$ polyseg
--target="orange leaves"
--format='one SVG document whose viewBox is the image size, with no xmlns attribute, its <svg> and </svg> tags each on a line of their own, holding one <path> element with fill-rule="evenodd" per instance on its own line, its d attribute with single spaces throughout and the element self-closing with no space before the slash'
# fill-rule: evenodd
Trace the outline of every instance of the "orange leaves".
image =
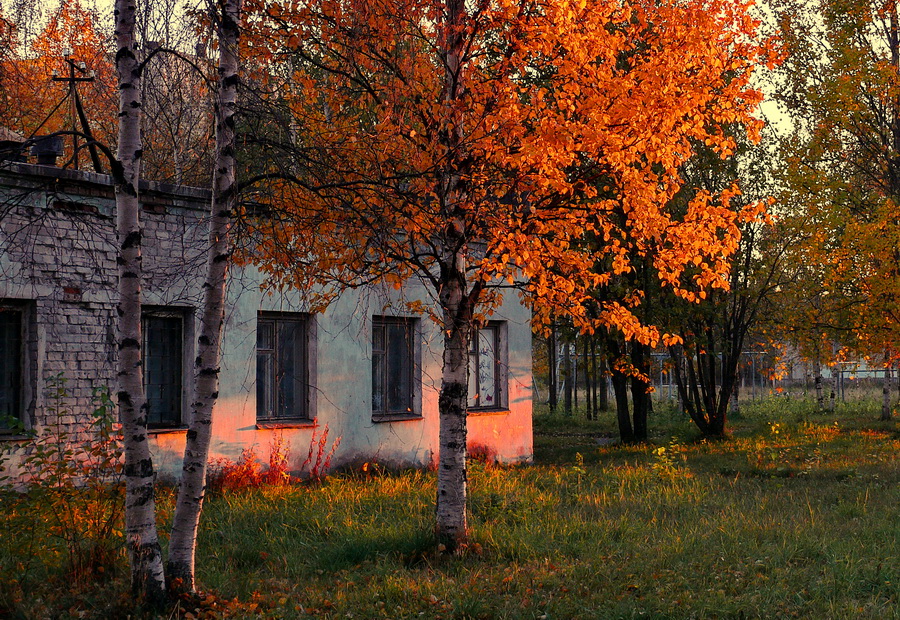
<svg viewBox="0 0 900 620">
<path fill-rule="evenodd" d="M 726 127 L 759 125 L 753 114 L 761 96 L 749 85 L 753 66 L 765 53 L 744 4 L 723 0 L 636 0 L 627 4 L 606 0 L 559 0 L 534 8 L 505 0 L 486 3 L 449 25 L 444 3 L 427 0 L 312 0 L 304 3 L 250 4 L 248 42 L 264 59 L 282 59 L 291 84 L 277 92 L 292 114 L 304 187 L 278 187 L 272 202 L 280 216 L 253 221 L 260 243 L 247 254 L 275 279 L 302 287 L 350 286 L 379 279 L 396 285 L 414 274 L 433 281 L 449 256 L 464 252 L 468 285 L 516 285 L 534 305 L 538 322 L 553 313 L 570 314 L 580 328 L 591 330 L 603 321 L 644 342 L 656 343 L 662 336 L 639 322 L 634 313 L 640 298 L 598 303 L 595 297 L 620 275 L 633 272 L 635 257 L 649 257 L 662 280 L 686 296 L 711 286 L 727 287 L 727 259 L 736 247 L 740 215 L 728 204 L 736 189 L 717 196 L 699 193 L 685 213 L 673 213 L 668 206 L 681 186 L 680 168 L 693 156 L 695 143 L 706 143 L 724 158 L 736 148 Z M 456 72 L 447 71 L 451 56 L 460 63 Z"/>
<path fill-rule="evenodd" d="M 68 53 L 73 60 L 85 63 L 85 69 L 94 73 L 95 81 L 79 83 L 79 91 L 95 137 L 108 144 L 113 143 L 109 120 L 115 118 L 116 103 L 115 79 L 109 57 L 111 51 L 109 32 L 104 30 L 95 12 L 77 0 L 66 0 L 50 18 L 44 28 L 26 49 L 15 39 L 14 32 L 7 32 L 9 46 L 0 56 L 0 124 L 29 138 L 35 130 L 43 134 L 71 128 L 71 121 L 65 113 L 66 107 L 47 118 L 48 114 L 61 102 L 66 93 L 65 83 L 51 81 L 51 76 L 66 74 L 68 68 L 64 61 L 64 53 Z"/>
</svg>

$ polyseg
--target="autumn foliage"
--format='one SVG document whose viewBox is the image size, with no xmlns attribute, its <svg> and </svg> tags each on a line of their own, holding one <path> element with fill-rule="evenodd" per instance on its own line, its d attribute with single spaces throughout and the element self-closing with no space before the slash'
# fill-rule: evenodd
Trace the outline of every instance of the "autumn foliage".
<svg viewBox="0 0 900 620">
<path fill-rule="evenodd" d="M 75 62 L 84 63 L 86 72 L 93 72 L 94 81 L 79 83 L 79 90 L 94 138 L 108 145 L 115 144 L 116 91 L 110 31 L 102 25 L 98 13 L 78 0 L 65 0 L 50 15 L 42 30 L 33 40 L 26 41 L 12 19 L 0 22 L 0 36 L 4 40 L 0 45 L 9 45 L 0 56 L 0 125 L 27 138 L 37 135 L 45 135 L 58 131 L 72 131 L 73 123 L 68 103 L 58 108 L 68 89 L 67 83 L 52 81 L 53 75 L 66 76 L 69 70 L 64 60 L 64 53 L 68 53 Z M 65 160 L 72 158 L 71 143 L 67 138 Z"/>
<path fill-rule="evenodd" d="M 329 447 L 328 443 L 329 429 L 326 424 L 320 433 L 313 430 L 306 459 L 298 466 L 291 466 L 291 453 L 282 435 L 278 434 L 274 435 L 269 446 L 269 458 L 266 466 L 260 458 L 254 445 L 243 449 L 237 461 L 222 457 L 211 459 L 208 467 L 207 486 L 212 491 L 233 491 L 264 486 L 284 486 L 298 483 L 300 479 L 294 473 L 304 474 L 310 482 L 316 483 L 324 480 L 330 469 L 333 457 L 341 442 L 341 436 L 334 439 Z"/>
<path fill-rule="evenodd" d="M 728 256 L 736 249 L 739 222 L 757 211 L 728 208 L 737 187 L 715 194 L 697 190 L 684 213 L 673 215 L 665 207 L 683 182 L 678 171 L 700 142 L 726 157 L 736 146 L 725 126 L 741 125 L 754 136 L 760 124 L 752 115 L 761 95 L 748 84 L 755 63 L 767 60 L 746 4 L 720 1 L 670 2 L 480 2 L 473 5 L 452 35 L 463 39 L 459 81 L 466 77 L 461 97 L 447 98 L 445 5 L 424 0 L 317 0 L 310 2 L 251 3 L 246 53 L 257 62 L 285 68 L 285 83 L 277 92 L 277 105 L 293 119 L 295 139 L 286 158 L 270 161 L 262 172 L 291 179 L 268 187 L 280 216 L 251 222 L 259 242 L 245 249 L 244 259 L 256 261 L 275 282 L 304 290 L 320 285 L 317 301 L 327 301 L 333 290 L 381 278 L 398 285 L 413 275 L 436 271 L 448 224 L 456 222 L 470 248 L 466 274 L 474 287 L 485 289 L 503 283 L 519 286 L 532 301 L 539 321 L 559 312 L 570 313 L 578 327 L 591 329 L 598 321 L 653 343 L 660 337 L 653 327 L 640 325 L 632 311 L 639 299 L 590 303 L 592 292 L 607 285 L 614 274 L 630 271 L 635 256 L 649 256 L 662 282 L 690 300 L 710 286 L 727 286 Z M 440 186 L 448 173 L 462 189 L 449 199 Z M 448 148 L 448 131 L 459 135 L 457 145 Z M 489 307 L 494 299 L 487 293 L 481 300 Z"/>
<path fill-rule="evenodd" d="M 792 123 L 792 131 L 783 142 L 781 155 L 785 163 L 780 173 L 784 222 L 801 240 L 792 251 L 798 268 L 797 286 L 784 290 L 783 321 L 802 352 L 818 362 L 832 362 L 841 347 L 851 357 L 865 356 L 887 365 L 899 359 L 900 311 L 897 293 L 900 288 L 900 225 L 896 217 L 900 196 L 900 29 L 896 2 L 835 2 L 831 0 L 781 0 L 774 4 L 788 56 L 777 77 L 778 98 Z"/>
</svg>

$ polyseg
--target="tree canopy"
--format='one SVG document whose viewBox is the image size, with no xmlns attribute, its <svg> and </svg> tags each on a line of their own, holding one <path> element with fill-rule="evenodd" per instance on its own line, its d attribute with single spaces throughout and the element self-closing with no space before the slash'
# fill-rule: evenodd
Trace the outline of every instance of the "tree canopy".
<svg viewBox="0 0 900 620">
<path fill-rule="evenodd" d="M 591 291 L 608 284 L 613 273 L 629 272 L 634 255 L 650 256 L 659 278 L 688 299 L 707 286 L 726 286 L 728 257 L 736 249 L 738 221 L 749 214 L 727 208 L 736 187 L 718 193 L 696 192 L 684 212 L 676 215 L 665 208 L 682 183 L 680 168 L 700 142 L 727 156 L 735 145 L 725 126 L 735 124 L 755 135 L 761 125 L 753 115 L 761 95 L 748 84 L 755 64 L 767 60 L 746 3 L 718 2 L 482 2 L 464 9 L 458 24 L 448 25 L 449 4 L 419 0 L 261 3 L 250 8 L 248 54 L 258 62 L 280 67 L 286 81 L 271 97 L 291 121 L 291 140 L 262 172 L 290 180 L 274 187 L 277 216 L 252 221 L 257 242 L 244 252 L 277 283 L 306 290 L 315 285 L 321 302 L 337 289 L 381 278 L 397 284 L 416 274 L 438 286 L 448 251 L 466 249 L 466 280 L 478 291 L 516 282 L 536 304 L 538 319 L 563 310 L 583 329 L 601 322 L 653 343 L 660 337 L 653 327 L 639 324 L 631 308 L 639 300 L 605 301 L 589 316 Z M 458 67 L 450 69 L 450 43 L 457 38 Z M 588 234 L 601 241 L 588 249 L 582 241 Z M 610 263 L 609 272 L 593 270 L 596 263 Z M 465 232 L 448 236 L 448 226 Z"/>
</svg>

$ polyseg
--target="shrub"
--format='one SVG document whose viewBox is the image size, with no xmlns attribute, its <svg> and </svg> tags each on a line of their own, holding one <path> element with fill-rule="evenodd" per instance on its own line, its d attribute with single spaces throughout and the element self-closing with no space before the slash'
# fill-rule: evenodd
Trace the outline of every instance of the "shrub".
<svg viewBox="0 0 900 620">
<path fill-rule="evenodd" d="M 110 578 L 116 565 L 124 555 L 122 516 L 124 511 L 123 458 L 121 427 L 116 421 L 116 409 L 107 388 L 96 388 L 92 394 L 92 405 L 87 413 L 75 411 L 69 406 L 69 397 L 64 376 L 60 373 L 48 381 L 46 424 L 40 431 L 31 433 L 29 452 L 22 460 L 24 491 L 21 495 L 6 498 L 9 503 L 7 527 L 17 530 L 19 564 L 16 568 L 19 580 L 26 580 L 33 560 L 45 565 L 50 558 L 62 557 L 66 577 L 77 586 Z"/>
<path fill-rule="evenodd" d="M 254 446 L 245 448 L 236 463 L 226 458 L 211 459 L 208 467 L 207 488 L 212 492 L 232 491 L 269 486 L 282 486 L 296 483 L 300 480 L 289 472 L 290 452 L 281 434 L 276 434 L 273 438 L 270 447 L 268 467 L 264 468 Z M 328 450 L 327 445 L 329 430 L 326 424 L 320 437 L 313 429 L 307 458 L 298 469 L 302 472 L 307 472 L 310 481 L 319 482 L 326 477 L 334 454 L 341 441 L 339 436 Z"/>
</svg>

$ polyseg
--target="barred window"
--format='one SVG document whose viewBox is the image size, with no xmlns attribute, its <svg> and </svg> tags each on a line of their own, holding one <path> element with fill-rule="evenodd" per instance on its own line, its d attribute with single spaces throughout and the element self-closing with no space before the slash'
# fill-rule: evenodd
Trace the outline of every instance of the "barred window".
<svg viewBox="0 0 900 620">
<path fill-rule="evenodd" d="M 308 349 L 308 320 L 304 315 L 269 313 L 260 313 L 257 326 L 257 371 L 256 378 L 257 400 L 257 419 L 261 421 L 292 419 L 310 419 L 308 392 L 309 378 Z"/>
<path fill-rule="evenodd" d="M 153 428 L 179 427 L 183 425 L 184 378 L 184 332 L 185 312 L 178 310 L 151 310 L 142 313 L 142 345 L 144 373 L 144 384 L 148 408 L 148 427 Z"/>
<path fill-rule="evenodd" d="M 13 430 L 21 420 L 23 408 L 23 389 L 24 339 L 23 310 L 19 307 L 0 304 L 0 432 Z"/>
<path fill-rule="evenodd" d="M 505 351 L 504 331 L 501 323 L 491 323 L 473 332 L 470 345 L 468 369 L 468 408 L 473 409 L 500 409 L 506 406 L 504 389 L 505 385 L 502 361 Z"/>
<path fill-rule="evenodd" d="M 415 390 L 416 386 L 415 367 L 416 351 L 415 347 L 416 329 L 416 320 L 410 318 L 374 317 L 372 328 L 372 410 L 374 418 L 395 415 L 417 415 L 415 404 Z"/>
</svg>

